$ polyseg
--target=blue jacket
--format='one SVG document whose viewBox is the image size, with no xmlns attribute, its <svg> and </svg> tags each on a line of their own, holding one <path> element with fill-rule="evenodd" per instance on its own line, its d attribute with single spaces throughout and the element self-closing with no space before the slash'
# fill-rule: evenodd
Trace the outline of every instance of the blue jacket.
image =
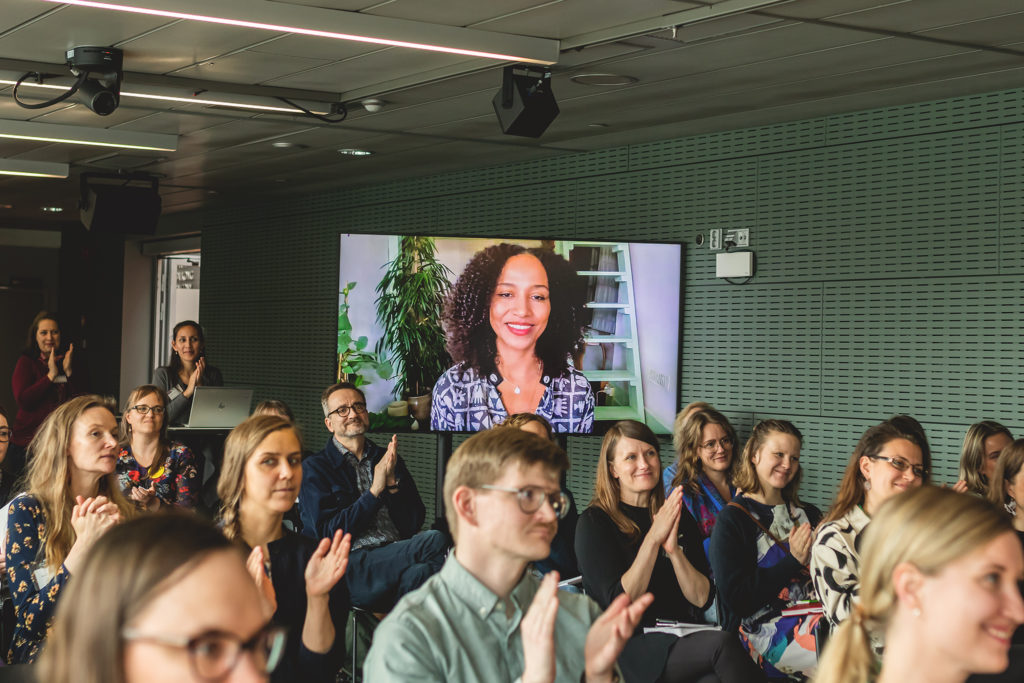
<svg viewBox="0 0 1024 683">
<path fill-rule="evenodd" d="M 355 471 L 338 448 L 332 436 L 328 441 L 324 449 L 303 461 L 303 478 L 299 498 L 300 513 L 304 534 L 314 539 L 332 536 L 339 529 L 351 534 L 354 541 L 368 527 L 381 505 L 385 505 L 394 524 L 403 539 L 409 538 L 419 531 L 425 519 L 425 508 L 412 477 L 399 455 L 397 459 L 395 475 L 400 489 L 395 493 L 383 492 L 378 498 L 368 491 L 360 494 Z M 367 439 L 364 448 L 364 457 L 371 458 L 374 467 L 387 451 Z"/>
</svg>

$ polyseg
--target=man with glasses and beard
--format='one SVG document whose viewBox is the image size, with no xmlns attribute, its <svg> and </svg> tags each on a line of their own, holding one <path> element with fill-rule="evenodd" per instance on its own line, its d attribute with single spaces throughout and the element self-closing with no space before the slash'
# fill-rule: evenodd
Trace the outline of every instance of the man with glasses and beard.
<svg viewBox="0 0 1024 683">
<path fill-rule="evenodd" d="M 447 542 L 442 532 L 430 531 L 416 534 L 424 522 L 425 508 L 411 475 L 397 453 L 397 435 L 383 448 L 366 438 L 369 419 L 364 393 L 351 383 L 343 382 L 328 387 L 321 396 L 326 428 L 332 434 L 324 449 L 303 461 L 303 479 L 299 497 L 299 504 L 304 533 L 317 540 L 333 536 L 337 529 L 352 534 L 352 548 L 346 577 L 354 606 L 377 612 L 389 610 L 400 597 L 421 585 L 443 565 Z"/>
</svg>

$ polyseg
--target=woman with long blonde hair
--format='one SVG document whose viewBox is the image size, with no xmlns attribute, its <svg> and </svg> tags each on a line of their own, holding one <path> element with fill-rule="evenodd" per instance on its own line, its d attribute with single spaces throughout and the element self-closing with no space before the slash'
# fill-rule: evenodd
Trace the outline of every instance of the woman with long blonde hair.
<svg viewBox="0 0 1024 683">
<path fill-rule="evenodd" d="M 628 593 L 633 600 L 650 591 L 655 600 L 645 612 L 641 626 L 654 626 L 658 618 L 699 624 L 714 595 L 696 521 L 682 505 L 682 488 L 676 488 L 666 499 L 661 484 L 661 470 L 657 438 L 648 426 L 632 419 L 615 423 L 606 433 L 600 451 L 594 500 L 580 517 L 575 541 L 585 591 L 604 609 L 622 593 Z M 627 680 L 672 683 L 705 680 L 705 675 L 724 682 L 746 683 L 764 679 L 757 666 L 745 653 L 734 635 L 717 630 L 703 630 L 681 638 L 665 633 L 644 634 L 639 628 L 620 658 Z"/>
<path fill-rule="evenodd" d="M 87 395 L 74 398 L 56 408 L 43 422 L 29 446 L 30 463 L 27 475 L 27 491 L 13 500 L 9 510 L 5 556 L 16 620 L 8 660 L 12 663 L 33 661 L 46 636 L 61 589 L 80 567 L 89 548 L 106 530 L 134 513 L 134 508 L 121 494 L 115 474 L 118 447 L 117 426 L 113 408 L 101 396 Z"/>
<path fill-rule="evenodd" d="M 317 542 L 283 527 L 284 515 L 294 506 L 302 480 L 302 452 L 298 431 L 289 420 L 273 415 L 251 416 L 231 431 L 225 443 L 223 465 L 217 488 L 222 504 L 221 515 L 224 534 L 250 550 L 248 569 L 274 611 L 274 621 L 288 629 L 289 639 L 280 665 L 272 678 L 276 681 L 333 682 L 344 655 L 345 619 L 351 604 L 346 584 L 342 579 L 348 564 L 351 536 L 340 531 Z"/>
<path fill-rule="evenodd" d="M 1017 584 L 1024 576 L 1024 554 L 1008 518 L 985 500 L 935 487 L 927 486 L 893 498 L 884 504 L 865 533 L 859 604 L 831 637 L 821 662 L 816 683 L 961 683 L 974 673 L 998 673 L 1008 668 L 1010 640 L 1016 626 L 1024 622 L 1024 606 Z M 872 637 L 885 639 L 885 650 L 880 669 L 871 648 Z"/>
</svg>

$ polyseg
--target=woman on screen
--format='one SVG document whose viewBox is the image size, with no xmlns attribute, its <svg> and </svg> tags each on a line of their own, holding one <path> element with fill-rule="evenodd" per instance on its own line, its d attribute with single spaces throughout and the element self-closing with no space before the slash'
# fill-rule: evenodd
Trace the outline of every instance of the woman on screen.
<svg viewBox="0 0 1024 683">
<path fill-rule="evenodd" d="M 547 249 L 528 249 L 520 245 L 502 244 L 485 248 L 473 256 L 453 288 L 446 304 L 444 324 L 448 338 L 448 350 L 456 364 L 438 379 L 432 394 L 431 429 L 453 431 L 478 431 L 502 423 L 511 413 L 532 412 L 547 419 L 556 432 L 590 433 L 593 429 L 595 398 L 587 378 L 574 367 L 570 355 L 582 347 L 582 319 L 586 298 L 585 283 L 564 258 Z"/>
</svg>

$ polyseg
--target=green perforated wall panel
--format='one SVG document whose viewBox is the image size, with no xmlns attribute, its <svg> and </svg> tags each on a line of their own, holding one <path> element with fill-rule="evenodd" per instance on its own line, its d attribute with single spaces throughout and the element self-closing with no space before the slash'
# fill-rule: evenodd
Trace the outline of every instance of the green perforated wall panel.
<svg viewBox="0 0 1024 683">
<path fill-rule="evenodd" d="M 804 498 L 826 506 L 856 441 L 866 427 L 898 411 L 920 417 L 932 439 L 937 480 L 953 480 L 962 436 L 969 423 L 986 418 L 1024 426 L 1024 328 L 1021 295 L 1024 256 L 1024 90 L 1011 90 L 662 141 L 437 175 L 428 172 L 410 180 L 261 203 L 229 204 L 203 214 L 203 279 L 200 314 L 208 333 L 210 357 L 232 385 L 253 386 L 258 398 L 282 398 L 294 406 L 312 448 L 325 437 L 317 395 L 332 379 L 339 232 L 423 233 L 684 242 L 685 249 L 681 401 L 706 400 L 727 412 L 744 440 L 756 420 L 769 416 L 790 419 L 804 431 Z M 692 241 L 712 228 L 750 228 L 758 275 L 741 287 L 714 277 L 715 255 Z M 438 510 L 434 499 L 438 436 L 412 435 L 403 438 L 403 452 L 431 513 Z M 600 437 L 569 438 L 570 486 L 583 505 L 592 491 Z M 674 456 L 668 439 L 661 450 L 665 463 Z"/>
</svg>

